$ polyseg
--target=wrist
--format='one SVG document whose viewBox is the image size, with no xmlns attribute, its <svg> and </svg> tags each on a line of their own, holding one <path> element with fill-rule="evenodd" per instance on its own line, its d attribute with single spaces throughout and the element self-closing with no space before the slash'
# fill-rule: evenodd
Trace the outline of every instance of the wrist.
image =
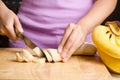
<svg viewBox="0 0 120 80">
<path fill-rule="evenodd" d="M 84 32 L 86 36 L 88 34 L 92 31 L 88 28 L 90 27 L 85 23 L 85 24 L 78 22 L 77 25 L 81 27 L 83 32 Z"/>
</svg>

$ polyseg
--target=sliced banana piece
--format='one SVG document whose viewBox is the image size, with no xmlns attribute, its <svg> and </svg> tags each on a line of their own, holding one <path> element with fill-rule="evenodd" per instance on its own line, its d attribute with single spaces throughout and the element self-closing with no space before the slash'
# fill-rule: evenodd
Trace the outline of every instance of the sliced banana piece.
<svg viewBox="0 0 120 80">
<path fill-rule="evenodd" d="M 57 50 L 58 49 L 47 49 L 47 50 L 52 57 L 53 61 L 55 62 L 62 61 L 62 59 L 60 55 Z"/>
<path fill-rule="evenodd" d="M 28 62 L 42 63 L 45 63 L 46 62 L 46 58 L 45 57 L 41 57 L 41 58 L 37 56 L 38 57 L 34 57 L 28 50 L 23 49 L 21 52 L 17 52 L 16 55 L 16 60 L 19 62 L 25 62 L 23 61 Z"/>
<path fill-rule="evenodd" d="M 94 55 L 95 54 L 97 50 L 95 46 L 93 44 L 86 42 L 84 44 L 73 53 L 73 55 L 77 56 L 78 54 L 78 56 L 81 55 Z"/>
<path fill-rule="evenodd" d="M 24 62 L 22 61 L 28 62 L 43 63 L 47 62 L 45 61 L 52 62 L 52 61 L 55 62 L 62 61 L 62 59 L 60 55 L 57 50 L 58 49 L 43 49 L 44 55 L 42 52 L 42 55 L 38 47 L 34 48 L 33 50 L 36 54 L 34 57 L 28 50 L 24 49 L 20 52 L 17 52 L 16 55 L 16 60 L 20 62 Z M 95 54 L 97 50 L 95 46 L 94 45 L 87 42 L 85 42 L 80 48 L 75 51 L 76 52 L 72 54 L 75 55 L 77 56 L 78 55 L 94 55 Z"/>
<path fill-rule="evenodd" d="M 44 55 L 39 48 L 40 47 L 36 47 L 32 50 L 35 52 L 38 57 L 44 57 Z"/>
<path fill-rule="evenodd" d="M 31 53 L 27 50 L 23 49 L 21 53 L 20 54 L 25 61 L 27 62 L 31 62 L 33 59 L 34 58 Z"/>
<path fill-rule="evenodd" d="M 46 57 L 48 62 L 52 62 L 52 57 L 47 50 L 48 49 L 43 49 L 43 51 Z"/>
<path fill-rule="evenodd" d="M 23 62 L 24 60 L 20 54 L 20 52 L 17 52 L 16 55 L 16 60 L 19 62 Z"/>
<path fill-rule="evenodd" d="M 45 63 L 46 62 L 46 58 L 42 57 L 44 58 L 34 57 L 33 62 L 38 63 Z"/>
</svg>

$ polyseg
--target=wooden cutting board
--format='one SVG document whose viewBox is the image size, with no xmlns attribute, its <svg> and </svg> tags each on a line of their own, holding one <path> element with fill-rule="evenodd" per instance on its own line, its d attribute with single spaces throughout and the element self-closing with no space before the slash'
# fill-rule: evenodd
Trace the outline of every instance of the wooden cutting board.
<svg viewBox="0 0 120 80">
<path fill-rule="evenodd" d="M 0 51 L 0 80 L 8 79 L 13 80 L 31 80 L 112 80 L 110 74 L 104 65 L 99 59 L 97 56 L 72 56 L 68 62 L 64 63 L 61 62 L 57 63 L 47 63 L 43 64 L 37 63 L 20 63 L 16 61 L 16 57 L 15 55 L 16 51 L 18 51 L 21 49 L 13 48 L 1 48 Z"/>
</svg>

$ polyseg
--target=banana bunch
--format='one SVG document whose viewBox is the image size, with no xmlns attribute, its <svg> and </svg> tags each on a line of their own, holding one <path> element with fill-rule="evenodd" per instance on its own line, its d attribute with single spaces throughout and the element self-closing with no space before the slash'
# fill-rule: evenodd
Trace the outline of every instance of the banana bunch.
<svg viewBox="0 0 120 80">
<path fill-rule="evenodd" d="M 93 42 L 94 42 L 97 48 L 98 52 L 99 55 L 102 60 L 108 68 L 109 70 L 116 73 L 120 73 L 120 26 L 119 26 L 117 21 L 113 21 L 109 22 L 106 22 L 105 25 L 101 25 L 96 27 L 93 32 L 92 35 Z"/>
</svg>

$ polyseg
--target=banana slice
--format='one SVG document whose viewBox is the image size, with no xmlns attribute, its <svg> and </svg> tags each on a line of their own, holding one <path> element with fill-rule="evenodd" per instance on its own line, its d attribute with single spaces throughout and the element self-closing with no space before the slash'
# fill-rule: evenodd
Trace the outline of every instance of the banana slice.
<svg viewBox="0 0 120 80">
<path fill-rule="evenodd" d="M 47 49 L 48 53 L 51 55 L 54 62 L 62 61 L 62 59 L 60 55 L 57 51 L 57 49 Z"/>
<path fill-rule="evenodd" d="M 34 58 L 30 52 L 24 49 L 23 49 L 21 53 L 20 54 L 25 61 L 27 62 L 31 62 L 33 59 Z"/>
<path fill-rule="evenodd" d="M 86 42 L 84 44 L 73 53 L 73 55 L 77 56 L 78 54 L 78 56 L 81 55 L 94 55 L 95 54 L 97 50 L 95 46 L 93 44 Z"/>
<path fill-rule="evenodd" d="M 42 63 L 45 63 L 46 62 L 46 58 L 45 57 L 41 57 L 41 58 L 37 56 L 38 57 L 34 57 L 28 50 L 23 49 L 21 52 L 17 52 L 16 55 L 16 60 L 19 62 L 25 62 L 23 61 L 28 62 Z"/>
<path fill-rule="evenodd" d="M 40 47 L 36 47 L 32 50 L 35 52 L 38 57 L 44 57 L 44 55 L 39 48 Z"/>
<path fill-rule="evenodd" d="M 48 62 L 52 62 L 52 57 L 47 50 L 48 49 L 44 49 L 43 51 L 46 57 Z"/>
<path fill-rule="evenodd" d="M 24 60 L 18 51 L 16 54 L 16 60 L 19 62 L 23 62 Z"/>
<path fill-rule="evenodd" d="M 43 58 L 34 57 L 33 62 L 38 63 L 45 63 L 46 62 L 46 58 L 43 57 Z"/>
</svg>

